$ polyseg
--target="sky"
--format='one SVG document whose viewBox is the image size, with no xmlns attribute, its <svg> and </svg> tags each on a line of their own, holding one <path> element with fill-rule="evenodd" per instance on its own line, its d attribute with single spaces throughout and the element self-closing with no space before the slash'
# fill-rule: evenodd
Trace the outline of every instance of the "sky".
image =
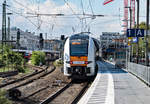
<svg viewBox="0 0 150 104">
<path fill-rule="evenodd" d="M 103 4 L 104 0 L 7 0 L 8 7 L 7 12 L 8 13 L 12 12 L 13 14 L 14 15 L 10 15 L 11 21 L 11 27 L 17 27 L 23 30 L 27 30 L 31 32 L 35 32 L 36 34 L 43 33 L 47 33 L 47 37 L 50 39 L 55 37 L 55 38 L 59 37 L 58 38 L 62 35 L 66 35 L 67 36 L 72 35 L 72 34 L 81 32 L 90 31 L 93 35 L 95 37 L 100 37 L 98 36 L 102 34 L 102 32 L 120 32 L 121 34 L 122 26 L 123 14 L 124 4 L 123 6 L 124 1 L 122 0 L 115 0 L 112 2 L 104 6 Z M 146 0 L 140 0 L 140 22 L 146 20 Z M 92 18 L 91 16 L 87 16 L 79 15 L 84 13 L 85 14 L 105 15 L 104 17 L 100 17 Z M 49 16 L 39 15 L 37 19 L 37 13 L 42 14 L 64 14 L 64 16 Z M 2 15 L 2 6 L 3 0 L 0 0 L 0 12 Z M 0 16 L 0 24 L 3 24 L 2 23 L 2 16 Z M 1 29 L 1 25 L 0 26 Z"/>
</svg>

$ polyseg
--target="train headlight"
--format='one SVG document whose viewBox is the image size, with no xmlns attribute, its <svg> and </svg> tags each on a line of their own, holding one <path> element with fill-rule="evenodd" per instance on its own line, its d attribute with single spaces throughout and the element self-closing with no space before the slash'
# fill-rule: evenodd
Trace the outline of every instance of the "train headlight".
<svg viewBox="0 0 150 104">
<path fill-rule="evenodd" d="M 85 61 L 85 64 L 88 64 L 88 61 Z"/>
<path fill-rule="evenodd" d="M 73 61 L 66 61 L 66 63 L 71 64 L 73 64 Z"/>
<path fill-rule="evenodd" d="M 86 61 L 83 63 L 88 64 L 92 63 L 92 61 Z"/>
<path fill-rule="evenodd" d="M 73 64 L 73 61 L 70 61 L 70 64 Z"/>
</svg>

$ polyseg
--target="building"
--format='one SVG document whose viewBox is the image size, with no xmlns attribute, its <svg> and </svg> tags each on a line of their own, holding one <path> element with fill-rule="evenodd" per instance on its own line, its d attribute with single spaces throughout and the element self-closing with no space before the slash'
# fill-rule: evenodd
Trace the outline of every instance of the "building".
<svg viewBox="0 0 150 104">
<path fill-rule="evenodd" d="M 47 50 L 51 50 L 60 51 L 62 47 L 62 41 L 55 39 L 51 39 L 53 40 L 44 40 L 44 47 L 43 48 Z"/>
<path fill-rule="evenodd" d="M 19 45 L 20 43 L 19 49 L 26 50 L 33 50 L 31 51 L 35 50 L 39 50 L 40 48 L 39 39 L 41 38 L 38 36 L 34 34 L 36 33 L 32 33 L 26 30 L 27 31 L 20 30 L 20 38 Z M 47 39 L 43 40 L 43 49 L 46 50 L 52 50 L 59 51 L 61 50 L 63 46 L 62 45 L 62 41 L 60 40 L 54 39 L 48 40 L 50 39 Z M 18 39 L 17 38 L 17 29 L 18 28 L 14 27 L 12 29 L 11 27 L 10 34 L 10 39 L 6 39 L 9 40 L 14 41 L 14 42 L 8 42 L 13 46 L 14 49 L 18 49 L 17 45 L 15 41 Z M 0 42 L 2 42 L 2 32 L 0 29 Z"/>
<path fill-rule="evenodd" d="M 115 61 L 116 63 L 118 59 L 119 60 L 118 63 L 120 60 L 124 61 L 126 57 L 126 45 L 127 47 L 126 40 L 126 36 L 124 35 L 120 35 L 119 33 L 115 32 L 102 32 L 104 33 L 100 36 L 100 40 L 102 49 L 102 57 L 108 60 Z"/>
<path fill-rule="evenodd" d="M 19 48 L 21 49 L 32 50 L 38 50 L 39 48 L 39 36 L 35 35 L 35 33 L 28 32 L 27 30 L 25 31 L 20 30 L 20 39 L 19 44 L 20 44 Z M 13 28 L 11 28 L 10 33 L 10 39 L 7 40 L 9 40 L 16 41 L 17 39 L 17 28 L 15 27 Z M 17 48 L 16 43 L 17 42 L 11 42 L 11 44 L 15 47 L 13 48 Z M 2 31 L 0 31 L 0 40 L 2 40 Z"/>
<path fill-rule="evenodd" d="M 120 34 L 117 32 L 102 32 L 102 35 L 100 35 L 100 40 L 102 49 L 103 48 L 108 48 L 109 44 L 115 43 L 113 42 L 115 41 L 112 41 L 118 37 L 119 39 Z"/>
</svg>

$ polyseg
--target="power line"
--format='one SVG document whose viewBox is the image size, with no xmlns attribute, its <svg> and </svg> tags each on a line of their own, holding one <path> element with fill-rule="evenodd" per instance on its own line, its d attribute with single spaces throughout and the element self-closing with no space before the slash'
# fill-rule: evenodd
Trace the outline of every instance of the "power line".
<svg viewBox="0 0 150 104">
<path fill-rule="evenodd" d="M 5 8 L 8 10 L 14 13 L 23 17 L 29 21 L 30 23 L 36 27 L 39 27 L 35 24 L 29 19 L 25 16 L 19 13 L 15 12 L 15 11 L 8 8 Z"/>
<path fill-rule="evenodd" d="M 70 9 L 75 16 L 80 20 L 81 18 L 80 17 L 76 15 L 76 13 L 69 4 L 66 0 L 63 1 L 66 3 L 66 4 Z"/>
<path fill-rule="evenodd" d="M 34 0 L 30 0 L 33 5 L 35 3 Z"/>
<path fill-rule="evenodd" d="M 12 0 L 21 6 L 35 13 L 36 15 L 37 12 L 29 8 L 16 0 Z"/>
<path fill-rule="evenodd" d="M 89 4 L 93 15 L 94 15 L 94 13 L 92 5 L 91 0 L 89 0 Z"/>
<path fill-rule="evenodd" d="M 107 21 L 109 20 L 103 21 L 98 22 L 100 23 L 95 23 L 92 25 L 98 25 L 102 24 L 103 26 L 104 23 L 115 22 L 113 21 L 118 21 L 118 19 L 113 19 L 111 20 Z"/>
<path fill-rule="evenodd" d="M 83 3 L 83 1 L 81 0 L 81 5 L 83 13 L 84 16 L 85 13 Z"/>
</svg>

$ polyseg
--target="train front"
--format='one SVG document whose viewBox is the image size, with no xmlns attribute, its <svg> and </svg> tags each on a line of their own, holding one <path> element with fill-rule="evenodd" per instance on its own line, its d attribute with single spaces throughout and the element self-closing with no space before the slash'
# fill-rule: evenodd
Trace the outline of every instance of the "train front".
<svg viewBox="0 0 150 104">
<path fill-rule="evenodd" d="M 95 51 L 94 46 L 95 48 L 93 40 L 87 35 L 79 34 L 76 35 L 74 35 L 67 39 L 65 44 L 64 51 L 64 75 L 69 76 L 72 78 L 76 78 L 80 79 L 85 78 L 89 76 L 94 76 L 95 72 Z"/>
</svg>

